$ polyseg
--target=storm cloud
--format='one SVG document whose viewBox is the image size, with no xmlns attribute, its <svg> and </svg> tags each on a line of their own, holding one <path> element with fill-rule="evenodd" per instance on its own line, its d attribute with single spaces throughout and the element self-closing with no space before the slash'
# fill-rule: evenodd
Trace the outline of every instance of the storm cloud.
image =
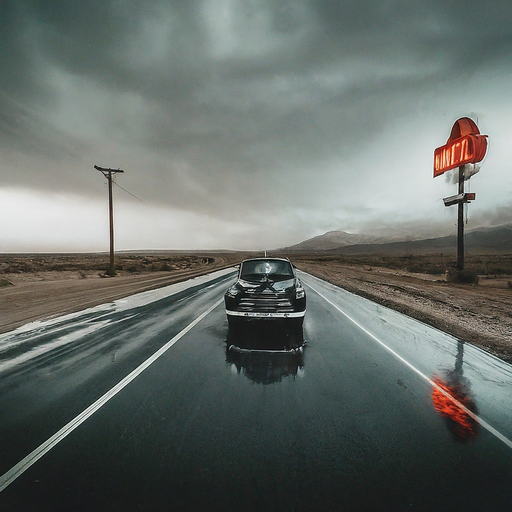
<svg viewBox="0 0 512 512">
<path fill-rule="evenodd" d="M 473 182 L 479 186 L 478 201 L 471 206 L 476 223 L 487 224 L 492 212 L 504 212 L 512 188 L 505 157 L 510 139 L 512 40 L 512 5 L 507 1 L 477 2 L 448 1 L 366 0 L 354 2 L 285 0 L 63 1 L 3 1 L 0 7 L 0 187 L 6 197 L 29 197 L 31 193 L 48 194 L 48 203 L 56 206 L 55 194 L 73 199 L 78 217 L 103 199 L 102 178 L 93 168 L 94 164 L 126 170 L 118 181 L 132 196 L 116 191 L 120 211 L 117 216 L 123 248 L 276 247 L 297 242 L 330 229 L 361 230 L 405 221 L 451 223 L 439 200 L 456 192 L 444 179 L 432 180 L 432 150 L 445 143 L 455 119 L 471 115 L 490 138 L 490 154 Z M 65 242 L 76 249 L 71 228 Z M 90 250 L 98 249 L 98 241 L 91 235 Z M 16 250 L 12 242 L 4 242 L 4 250 Z M 148 237 L 147 223 L 152 223 L 153 238 Z M 133 195 L 151 207 L 146 209 Z"/>
</svg>

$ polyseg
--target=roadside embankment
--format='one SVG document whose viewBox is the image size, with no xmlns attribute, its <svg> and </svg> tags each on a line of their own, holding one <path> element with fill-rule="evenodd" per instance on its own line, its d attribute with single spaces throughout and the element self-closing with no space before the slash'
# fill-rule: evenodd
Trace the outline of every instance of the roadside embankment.
<svg viewBox="0 0 512 512">
<path fill-rule="evenodd" d="M 478 285 L 465 285 L 446 282 L 438 276 L 429 275 L 364 265 L 347 265 L 333 261 L 323 262 L 318 260 L 296 257 L 294 262 L 298 268 L 352 292 L 410 316 L 481 348 L 508 362 L 512 362 L 512 289 L 509 284 L 511 276 L 503 276 L 490 279 L 481 278 Z"/>
<path fill-rule="evenodd" d="M 80 270 L 43 270 L 50 265 L 38 262 L 38 268 L 31 270 L 2 273 L 2 286 L 0 286 L 0 332 L 7 332 L 27 323 L 78 311 L 138 293 L 166 286 L 234 265 L 242 259 L 238 253 L 222 253 L 205 257 L 173 256 L 171 261 L 164 261 L 170 270 L 150 271 L 151 267 L 146 271 L 120 271 L 116 277 L 104 277 L 104 273 L 88 268 L 87 264 L 79 266 Z M 24 261 L 31 258 L 8 258 L 13 270 Z M 63 258 L 53 257 L 62 264 Z M 68 268 L 73 268 L 73 264 L 67 262 Z M 34 256 L 32 260 L 43 257 Z M 159 259 L 158 266 L 163 263 Z M 152 261 L 152 265 L 156 266 L 156 262 Z M 164 260 L 170 260 L 167 255 Z M 80 258 L 75 254 L 74 259 Z M 46 256 L 45 261 L 51 260 Z"/>
</svg>

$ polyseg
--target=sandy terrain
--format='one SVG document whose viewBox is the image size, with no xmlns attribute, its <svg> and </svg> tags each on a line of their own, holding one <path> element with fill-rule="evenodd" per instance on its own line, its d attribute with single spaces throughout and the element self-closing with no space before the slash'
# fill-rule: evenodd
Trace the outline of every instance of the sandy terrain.
<svg viewBox="0 0 512 512">
<path fill-rule="evenodd" d="M 296 257 L 291 260 L 301 269 L 353 292 L 399 311 L 483 348 L 504 360 L 512 362 L 512 289 L 510 276 L 493 279 L 481 278 L 478 285 L 461 285 L 445 282 L 437 276 L 359 265 L 349 265 Z M 232 254 L 217 256 L 206 261 L 182 266 L 168 271 L 132 273 L 122 272 L 116 278 L 101 278 L 95 271 L 48 271 L 4 273 L 0 277 L 0 331 L 6 332 L 28 322 L 79 310 L 139 292 L 153 289 L 232 265 L 242 259 L 241 255 Z"/>
<path fill-rule="evenodd" d="M 40 320 L 77 311 L 100 304 L 112 301 L 132 294 L 162 287 L 232 265 L 234 261 L 240 261 L 236 255 L 218 255 L 203 262 L 199 257 L 190 262 L 181 257 L 173 258 L 178 262 L 171 271 L 119 272 L 116 277 L 101 277 L 102 272 L 91 270 L 42 270 L 0 274 L 0 332 L 6 332 L 31 321 Z"/>
</svg>

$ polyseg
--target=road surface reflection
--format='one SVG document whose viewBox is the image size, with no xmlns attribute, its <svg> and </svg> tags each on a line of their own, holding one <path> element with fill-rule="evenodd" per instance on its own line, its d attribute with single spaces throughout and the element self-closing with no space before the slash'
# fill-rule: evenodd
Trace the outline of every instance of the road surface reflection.
<svg viewBox="0 0 512 512">
<path fill-rule="evenodd" d="M 237 326 L 237 329 L 229 329 L 226 341 L 226 361 L 237 373 L 242 374 L 255 383 L 266 385 L 281 382 L 283 378 L 290 377 L 294 379 L 304 373 L 304 363 L 303 348 L 305 344 L 302 329 L 293 328 L 285 322 L 273 321 L 271 322 L 250 322 Z"/>
<path fill-rule="evenodd" d="M 283 378 L 291 377 L 294 380 L 304 374 L 304 358 L 303 354 L 297 353 L 251 352 L 243 353 L 227 350 L 226 357 L 226 362 L 232 366 L 238 374 L 242 374 L 255 383 L 260 384 L 267 385 L 281 382 Z"/>
<path fill-rule="evenodd" d="M 464 343 L 459 340 L 454 370 L 445 370 L 442 376 L 435 374 L 432 379 L 436 385 L 433 389 L 433 405 L 438 414 L 445 418 L 447 427 L 452 436 L 458 441 L 464 443 L 475 439 L 479 432 L 479 423 L 468 412 L 468 411 L 477 415 L 478 411 L 474 397 L 471 388 L 471 383 L 463 374 L 463 365 Z"/>
<path fill-rule="evenodd" d="M 303 330 L 285 320 L 276 319 L 271 321 L 255 321 L 241 322 L 235 327 L 230 327 L 228 331 L 226 343 L 229 348 L 230 344 L 242 349 L 255 350 L 291 350 L 304 346 L 304 341 Z"/>
</svg>

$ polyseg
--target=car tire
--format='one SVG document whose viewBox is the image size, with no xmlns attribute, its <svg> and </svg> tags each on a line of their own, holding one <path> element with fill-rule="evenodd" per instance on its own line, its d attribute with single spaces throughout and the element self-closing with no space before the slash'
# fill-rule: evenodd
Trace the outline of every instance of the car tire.
<svg viewBox="0 0 512 512">
<path fill-rule="evenodd" d="M 291 346 L 288 348 L 293 348 L 302 345 L 304 340 L 303 333 L 303 318 L 296 318 L 291 321 L 290 329 L 291 339 Z"/>
<path fill-rule="evenodd" d="M 231 334 L 238 332 L 239 326 L 240 328 L 240 323 L 239 319 L 233 317 L 228 315 L 227 319 L 228 321 L 228 329 Z"/>
<path fill-rule="evenodd" d="M 304 318 L 302 317 L 300 318 L 294 319 L 294 323 L 293 327 L 294 329 L 297 334 L 301 334 L 303 330 L 303 326 Z"/>
</svg>

